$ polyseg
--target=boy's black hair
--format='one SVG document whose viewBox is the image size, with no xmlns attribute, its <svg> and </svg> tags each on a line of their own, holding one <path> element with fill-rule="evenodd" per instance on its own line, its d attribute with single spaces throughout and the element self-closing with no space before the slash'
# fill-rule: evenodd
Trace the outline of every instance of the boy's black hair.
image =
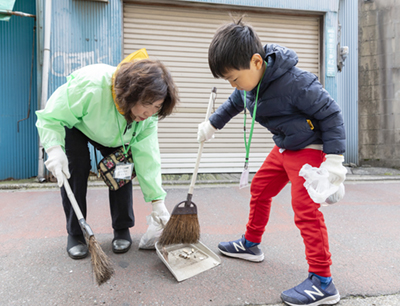
<svg viewBox="0 0 400 306">
<path fill-rule="evenodd" d="M 266 53 L 258 36 L 252 27 L 242 22 L 243 16 L 238 20 L 224 25 L 219 28 L 212 39 L 208 52 L 208 58 L 210 70 L 215 78 L 223 78 L 228 71 L 233 69 L 238 70 L 250 68 L 250 62 L 253 55 L 257 53 L 264 59 Z"/>
</svg>

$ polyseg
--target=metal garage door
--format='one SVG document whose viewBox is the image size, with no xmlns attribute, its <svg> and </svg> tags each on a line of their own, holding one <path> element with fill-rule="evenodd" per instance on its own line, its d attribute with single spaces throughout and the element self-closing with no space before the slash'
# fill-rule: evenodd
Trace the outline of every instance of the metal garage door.
<svg viewBox="0 0 400 306">
<path fill-rule="evenodd" d="M 217 87 L 217 96 L 216 107 L 223 103 L 233 90 L 226 81 L 213 78 L 209 70 L 207 57 L 209 44 L 217 28 L 230 20 L 228 9 L 218 9 L 201 6 L 187 7 L 160 5 L 147 5 L 124 3 L 124 52 L 125 56 L 141 48 L 146 48 L 150 57 L 159 59 L 169 68 L 179 89 L 181 102 L 175 114 L 159 122 L 159 138 L 163 173 L 192 173 L 198 148 L 197 137 L 197 125 L 204 120 L 210 93 L 213 86 Z M 299 67 L 319 75 L 320 69 L 320 16 L 294 16 L 260 11 L 246 11 L 246 21 L 254 27 L 263 43 L 276 43 L 294 49 L 299 55 Z M 223 130 L 217 132 L 215 138 L 204 145 L 202 160 L 199 173 L 226 172 L 242 172 L 245 153 L 243 134 L 243 115 L 240 114 L 228 123 Z M 257 170 L 273 146 L 272 135 L 256 123 L 250 153 L 250 171 Z M 247 126 L 251 119 L 248 115 Z"/>
</svg>

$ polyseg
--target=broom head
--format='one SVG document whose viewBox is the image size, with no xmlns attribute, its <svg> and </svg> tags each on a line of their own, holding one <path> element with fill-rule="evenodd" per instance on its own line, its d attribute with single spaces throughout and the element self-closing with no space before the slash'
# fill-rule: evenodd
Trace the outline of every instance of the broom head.
<svg viewBox="0 0 400 306">
<path fill-rule="evenodd" d="M 171 216 L 164 229 L 159 239 L 160 245 L 183 244 L 190 244 L 197 243 L 200 238 L 200 227 L 197 214 L 197 208 L 196 204 L 188 200 L 179 203 L 175 206 L 172 212 Z M 179 206 L 185 202 L 185 205 L 181 207 Z"/>
<path fill-rule="evenodd" d="M 90 227 L 86 222 L 84 218 L 79 220 L 80 226 L 85 237 L 91 257 L 92 268 L 95 275 L 96 281 L 99 286 L 109 280 L 114 273 L 114 269 L 110 260 L 107 256 L 102 249 L 100 245 L 95 238 L 93 232 Z"/>
<path fill-rule="evenodd" d="M 96 281 L 99 286 L 108 281 L 114 273 L 114 269 L 110 260 L 104 252 L 94 236 L 90 236 L 88 247 L 91 257 L 92 267 L 95 275 Z"/>
</svg>

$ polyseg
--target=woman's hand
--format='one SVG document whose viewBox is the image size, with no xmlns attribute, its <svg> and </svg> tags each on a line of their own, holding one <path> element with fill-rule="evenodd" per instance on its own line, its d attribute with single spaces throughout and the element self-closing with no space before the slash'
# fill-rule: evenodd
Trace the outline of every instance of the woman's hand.
<svg viewBox="0 0 400 306">
<path fill-rule="evenodd" d="M 46 150 L 47 155 L 48 153 L 48 158 L 45 164 L 48 170 L 51 171 L 54 176 L 57 180 L 59 188 L 60 187 L 62 187 L 64 183 L 64 179 L 62 173 L 64 173 L 68 179 L 69 177 L 70 179 L 70 173 L 68 167 L 68 160 L 66 155 L 62 149 L 60 145 L 56 146 L 53 146 Z"/>
<path fill-rule="evenodd" d="M 167 223 L 170 217 L 170 214 L 167 209 L 165 205 L 164 200 L 154 200 L 156 201 L 152 201 L 152 205 L 153 211 L 152 213 L 156 220 L 157 218 L 157 217 L 165 224 L 163 224 L 165 227 L 166 221 Z"/>
<path fill-rule="evenodd" d="M 150 215 L 146 217 L 148 226 L 146 233 L 142 237 L 139 244 L 139 249 L 155 249 L 155 244 L 158 239 L 161 235 L 162 231 L 169 220 L 170 215 L 164 204 L 164 200 L 156 200 L 151 203 L 153 209 Z"/>
</svg>

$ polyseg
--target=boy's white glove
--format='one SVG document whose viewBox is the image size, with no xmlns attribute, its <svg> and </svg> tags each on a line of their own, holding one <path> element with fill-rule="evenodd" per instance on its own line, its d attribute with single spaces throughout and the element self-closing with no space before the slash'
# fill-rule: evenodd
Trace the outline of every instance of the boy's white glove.
<svg viewBox="0 0 400 306">
<path fill-rule="evenodd" d="M 329 181 L 333 184 L 337 186 L 344 182 L 345 178 L 346 178 L 347 170 L 343 165 L 344 160 L 344 156 L 342 155 L 329 154 L 325 155 L 326 159 L 320 166 L 320 169 L 325 169 L 328 171 L 329 175 Z"/>
<path fill-rule="evenodd" d="M 343 183 L 342 182 L 339 186 L 339 187 L 338 191 L 333 194 L 326 199 L 325 202 L 328 204 L 333 204 L 338 202 L 344 198 L 345 192 L 345 188 Z"/>
<path fill-rule="evenodd" d="M 46 152 L 48 156 L 47 160 L 45 164 L 48 170 L 51 171 L 54 176 L 57 180 L 59 188 L 60 187 L 62 187 L 64 183 L 64 179 L 62 173 L 64 173 L 67 178 L 70 178 L 70 173 L 68 167 L 68 160 L 66 155 L 60 145 L 56 145 L 58 146 L 54 146 L 47 149 Z"/>
<path fill-rule="evenodd" d="M 148 226 L 146 233 L 142 237 L 139 244 L 139 249 L 155 249 L 155 244 L 158 239 L 161 235 L 162 231 L 169 220 L 170 215 L 166 207 L 165 208 L 164 200 L 156 200 L 152 202 L 152 213 L 146 217 Z"/>
<path fill-rule="evenodd" d="M 344 198 L 345 192 L 344 184 L 336 185 L 332 183 L 329 178 L 330 176 L 329 172 L 325 169 L 320 167 L 320 168 L 313 167 L 308 164 L 304 164 L 299 173 L 299 176 L 302 176 L 305 180 L 304 185 L 311 199 L 316 203 L 323 205 L 330 204 L 334 204 Z"/>
<path fill-rule="evenodd" d="M 214 137 L 214 133 L 215 133 L 217 129 L 214 128 L 211 124 L 209 120 L 206 120 L 198 125 L 197 141 L 200 143 L 208 140 Z"/>
</svg>

